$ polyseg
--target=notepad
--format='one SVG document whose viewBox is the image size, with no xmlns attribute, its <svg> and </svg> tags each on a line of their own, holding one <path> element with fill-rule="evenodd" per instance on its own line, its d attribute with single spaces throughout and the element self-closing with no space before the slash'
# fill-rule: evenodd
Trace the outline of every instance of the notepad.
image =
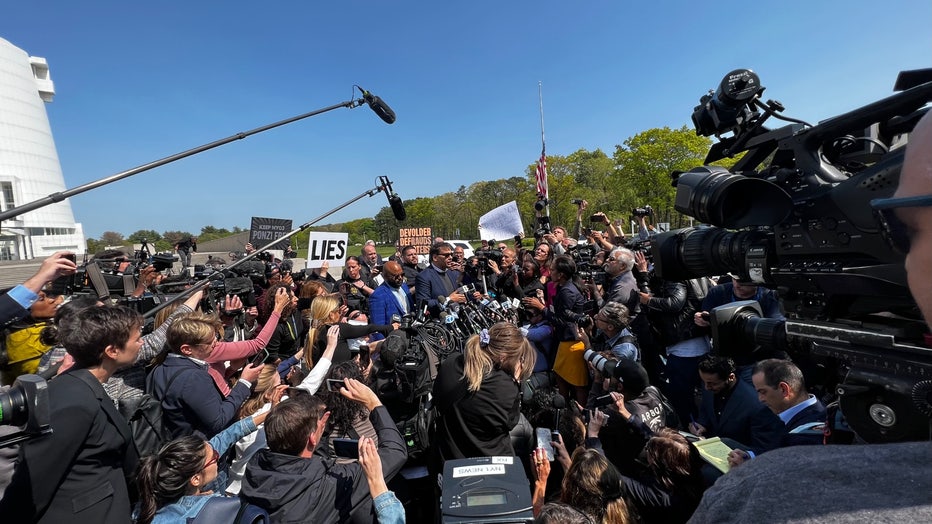
<svg viewBox="0 0 932 524">
<path fill-rule="evenodd" d="M 724 473 L 728 472 L 730 468 L 727 458 L 729 453 L 732 449 L 718 437 L 714 437 L 693 442 L 692 445 L 696 447 L 703 459 Z"/>
</svg>

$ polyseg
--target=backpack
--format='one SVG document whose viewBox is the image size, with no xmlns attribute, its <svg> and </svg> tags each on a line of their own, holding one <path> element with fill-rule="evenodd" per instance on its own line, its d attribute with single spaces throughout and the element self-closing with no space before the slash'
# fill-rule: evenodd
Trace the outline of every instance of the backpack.
<svg viewBox="0 0 932 524">
<path fill-rule="evenodd" d="M 244 524 L 268 524 L 270 520 L 268 513 L 260 507 L 249 503 L 237 497 L 216 496 L 209 499 L 194 518 L 187 519 L 187 524 L 213 524 L 217 523 Z"/>
<path fill-rule="evenodd" d="M 161 402 L 152 395 L 151 374 L 147 381 L 146 392 L 138 400 L 134 407 L 128 411 L 132 413 L 128 420 L 132 435 L 140 457 L 157 453 L 164 444 L 172 440 L 172 436 L 166 429 L 162 421 L 163 413 Z M 167 384 L 165 391 L 167 392 L 175 379 L 187 369 L 183 369 L 172 375 Z"/>
<path fill-rule="evenodd" d="M 426 459 L 431 443 L 435 438 L 436 430 L 437 408 L 431 405 L 425 394 L 420 401 L 416 412 L 413 416 L 395 423 L 405 442 L 409 460 Z"/>
</svg>

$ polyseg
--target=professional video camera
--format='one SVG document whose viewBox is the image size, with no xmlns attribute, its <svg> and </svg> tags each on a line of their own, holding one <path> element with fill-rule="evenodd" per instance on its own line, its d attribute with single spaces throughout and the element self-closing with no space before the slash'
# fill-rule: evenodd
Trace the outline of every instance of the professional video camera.
<svg viewBox="0 0 932 524">
<path fill-rule="evenodd" d="M 0 425 L 13 425 L 22 427 L 22 431 L 0 437 L 0 448 L 9 446 L 51 432 L 47 385 L 46 381 L 37 375 L 27 374 L 17 378 L 9 390 L 0 392 Z"/>
<path fill-rule="evenodd" d="M 577 274 L 583 281 L 590 282 L 600 285 L 604 285 L 608 279 L 606 274 L 601 265 L 592 263 L 595 256 L 600 250 L 593 244 L 577 244 L 568 247 L 567 252 L 573 259 L 576 265 L 577 270 Z"/>
<path fill-rule="evenodd" d="M 653 215 L 653 208 L 649 205 L 645 205 L 645 206 L 632 209 L 632 215 L 635 217 L 648 217 Z"/>
<path fill-rule="evenodd" d="M 756 345 L 785 348 L 795 359 L 823 369 L 822 386 L 838 395 L 840 407 L 849 425 L 866 441 L 896 441 L 929 438 L 932 409 L 932 350 L 921 342 L 925 326 L 907 287 L 902 257 L 888 248 L 869 201 L 891 195 L 897 186 L 907 137 L 932 100 L 932 73 L 902 73 L 897 83 L 898 94 L 814 125 L 777 114 L 784 108 L 776 101 L 761 102 L 762 87 L 756 73 L 741 68 L 726 75 L 717 91 L 702 97 L 692 116 L 698 134 L 720 137 L 706 157 L 706 163 L 746 152 L 730 171 L 709 165 L 674 175 L 677 188 L 675 209 L 711 225 L 658 234 L 652 243 L 656 273 L 670 281 L 729 272 L 778 290 L 787 316 L 785 323 L 763 319 L 750 308 L 730 303 L 731 313 L 712 315 L 713 335 L 741 337 Z M 786 120 L 792 124 L 772 130 L 762 125 L 770 117 Z"/>
</svg>

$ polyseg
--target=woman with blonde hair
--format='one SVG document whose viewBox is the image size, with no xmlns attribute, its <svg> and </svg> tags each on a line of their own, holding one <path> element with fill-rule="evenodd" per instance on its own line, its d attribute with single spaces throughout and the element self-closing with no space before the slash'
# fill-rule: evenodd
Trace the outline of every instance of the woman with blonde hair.
<svg viewBox="0 0 932 524">
<path fill-rule="evenodd" d="M 333 364 L 337 364 L 354 359 L 346 340 L 365 337 L 376 332 L 387 335 L 393 330 L 398 328 L 399 324 L 383 325 L 370 324 L 358 325 L 340 322 L 340 301 L 335 297 L 328 295 L 315 298 L 311 305 L 311 324 L 305 349 L 305 364 L 310 368 L 322 358 L 328 344 L 326 333 L 330 327 L 337 326 L 339 330 L 339 336 L 336 348 L 331 359 Z"/>
<path fill-rule="evenodd" d="M 264 364 L 251 394 L 239 409 L 237 415 L 240 420 L 259 414 L 265 414 L 271 409 L 273 399 L 281 397 L 280 390 L 288 387 L 283 385 L 275 364 Z M 262 424 L 257 424 L 258 431 L 249 433 L 237 440 L 235 446 L 235 457 L 230 465 L 229 476 L 230 483 L 225 491 L 230 494 L 238 494 L 240 489 L 240 483 L 245 472 L 247 462 L 258 450 L 266 447 L 265 433 Z"/>
<path fill-rule="evenodd" d="M 509 434 L 520 419 L 520 383 L 528 378 L 533 370 L 537 353 L 515 325 L 501 322 L 468 339 L 463 354 L 447 358 L 441 365 L 433 387 L 434 402 L 439 407 L 438 434 L 433 443 L 432 466 L 439 472 L 444 460 L 474 457 L 503 455 L 512 456 L 514 452 Z"/>
</svg>

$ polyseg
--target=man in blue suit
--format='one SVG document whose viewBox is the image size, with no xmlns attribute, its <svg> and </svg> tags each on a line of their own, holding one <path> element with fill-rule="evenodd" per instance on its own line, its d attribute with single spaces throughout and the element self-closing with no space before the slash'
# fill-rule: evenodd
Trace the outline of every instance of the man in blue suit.
<svg viewBox="0 0 932 524">
<path fill-rule="evenodd" d="M 393 315 L 404 316 L 413 310 L 413 301 L 411 293 L 405 281 L 404 270 L 398 262 L 390 261 L 385 263 L 382 269 L 382 274 L 385 280 L 369 297 L 370 321 L 373 324 L 386 325 L 391 324 Z"/>
<path fill-rule="evenodd" d="M 716 436 L 733 440 L 741 444 L 742 448 L 758 454 L 778 447 L 786 431 L 785 425 L 767 406 L 760 402 L 754 389 L 736 376 L 734 363 L 730 358 L 708 355 L 699 365 L 699 374 L 705 386 L 698 422 L 690 423 L 689 430 L 696 435 L 708 437 Z"/>
</svg>

